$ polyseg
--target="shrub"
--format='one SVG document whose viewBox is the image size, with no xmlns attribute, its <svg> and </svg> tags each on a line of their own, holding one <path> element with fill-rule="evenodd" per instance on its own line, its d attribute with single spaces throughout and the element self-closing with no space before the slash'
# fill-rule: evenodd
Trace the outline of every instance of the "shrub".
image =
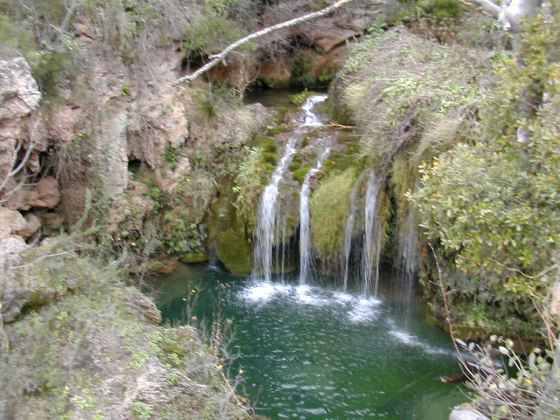
<svg viewBox="0 0 560 420">
<path fill-rule="evenodd" d="M 560 145 L 560 96 L 558 63 L 543 57 L 552 57 L 560 40 L 560 23 L 545 25 L 543 19 L 537 19 L 528 29 L 521 45 L 525 65 L 521 68 L 513 58 L 506 58 L 497 63 L 496 72 L 499 82 L 495 91 L 488 96 L 481 111 L 482 120 L 481 135 L 465 144 L 460 144 L 422 168 L 422 187 L 412 197 L 419 211 L 428 239 L 440 244 L 447 257 L 468 279 L 454 294 L 454 298 L 481 302 L 493 308 L 492 319 L 516 319 L 538 327 L 541 323 L 534 310 L 535 301 L 542 301 L 551 278 L 546 269 L 553 264 L 560 237 L 560 195 L 557 190 L 560 183 L 560 160 L 557 155 Z M 530 132 L 530 141 L 527 145 L 517 141 L 518 128 L 523 128 Z M 528 99 L 533 101 L 535 113 L 524 113 L 522 103 Z M 545 103 L 542 95 L 546 90 L 548 99 Z"/>
<path fill-rule="evenodd" d="M 220 51 L 226 46 L 238 39 L 243 37 L 246 33 L 240 25 L 223 15 L 217 14 L 210 14 L 200 18 L 187 28 L 185 35 L 184 48 L 185 46 L 186 56 L 189 61 L 196 61 Z M 243 46 L 240 50 L 245 51 L 254 49 L 254 44 L 248 43 Z"/>
</svg>

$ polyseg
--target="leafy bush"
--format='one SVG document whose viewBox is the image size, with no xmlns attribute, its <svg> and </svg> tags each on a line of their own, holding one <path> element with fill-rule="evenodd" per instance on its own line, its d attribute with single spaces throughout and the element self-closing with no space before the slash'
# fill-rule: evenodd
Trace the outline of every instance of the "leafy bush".
<svg viewBox="0 0 560 420">
<path fill-rule="evenodd" d="M 454 294 L 455 298 L 481 302 L 494 308 L 492 318 L 503 317 L 528 321 L 536 326 L 541 324 L 534 310 L 534 301 L 540 301 L 546 293 L 551 274 L 546 270 L 552 265 L 560 238 L 560 156 L 560 74 L 558 62 L 544 58 L 554 56 L 553 52 L 560 41 L 560 21 L 547 26 L 542 19 L 538 19 L 529 27 L 520 49 L 525 62 L 523 68 L 512 58 L 505 58 L 497 64 L 496 74 L 500 78 L 496 90 L 488 97 L 482 111 L 482 138 L 472 138 L 470 144 L 460 144 L 422 168 L 422 187 L 412 197 L 419 210 L 428 239 L 440 244 L 448 259 L 467 276 L 468 282 Z M 518 141 L 518 131 L 521 127 L 531 134 L 527 144 Z M 527 99 L 533 104 L 535 111 L 530 114 L 522 110 Z M 543 101 L 545 91 L 548 100 Z"/>
<path fill-rule="evenodd" d="M 458 19 L 463 13 L 463 7 L 459 1 L 453 0 L 399 0 L 400 6 L 394 16 L 390 16 L 389 21 L 392 24 L 403 22 L 408 22 L 418 20 L 430 20 L 435 23 L 450 22 Z"/>
<path fill-rule="evenodd" d="M 206 120 L 214 120 L 220 113 L 232 108 L 240 105 L 241 101 L 239 97 L 233 90 L 223 86 L 214 86 L 210 85 L 207 89 L 202 89 L 196 90 L 193 94 L 194 99 L 197 106 L 198 110 Z"/>
<path fill-rule="evenodd" d="M 196 61 L 219 52 L 226 46 L 238 39 L 243 37 L 246 33 L 240 25 L 222 14 L 211 13 L 198 19 L 186 29 L 184 45 L 187 59 Z M 248 43 L 239 49 L 245 51 L 254 49 L 254 44 Z"/>
<path fill-rule="evenodd" d="M 52 97 L 56 96 L 58 83 L 73 69 L 73 63 L 71 55 L 66 52 L 42 52 L 36 59 L 31 61 L 32 71 L 33 75 L 37 82 L 42 92 L 48 97 Z"/>
<path fill-rule="evenodd" d="M 65 48 L 61 48 L 60 51 L 41 51 L 36 44 L 33 38 L 32 32 L 27 28 L 23 22 L 16 22 L 13 17 L 6 15 L 0 15 L 0 43 L 11 47 L 20 51 L 28 61 L 32 69 L 32 73 L 37 82 L 42 93 L 47 97 L 51 97 L 56 96 L 57 85 L 62 79 L 66 75 L 72 70 L 73 62 L 70 52 Z"/>
</svg>

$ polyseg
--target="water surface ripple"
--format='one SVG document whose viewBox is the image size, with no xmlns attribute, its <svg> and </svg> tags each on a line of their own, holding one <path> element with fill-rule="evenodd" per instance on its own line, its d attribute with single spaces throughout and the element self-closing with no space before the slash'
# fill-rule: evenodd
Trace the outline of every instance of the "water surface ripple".
<svg viewBox="0 0 560 420">
<path fill-rule="evenodd" d="M 228 350 L 238 357 L 231 365 L 229 374 L 233 379 L 242 371 L 239 391 L 249 396 L 258 414 L 275 419 L 349 419 L 364 418 L 446 420 L 451 406 L 465 399 L 460 390 L 439 381 L 439 376 L 455 373 L 457 369 L 448 339 L 442 332 L 424 323 L 417 303 L 407 312 L 408 320 L 404 322 L 402 312 L 389 295 L 379 294 L 380 298 L 365 297 L 359 292 L 346 292 L 307 284 L 285 283 L 255 279 L 242 281 L 219 271 L 184 267 L 163 284 L 158 304 L 167 320 L 185 322 L 193 316 L 207 323 L 228 319 L 232 321 L 233 337 Z"/>
</svg>

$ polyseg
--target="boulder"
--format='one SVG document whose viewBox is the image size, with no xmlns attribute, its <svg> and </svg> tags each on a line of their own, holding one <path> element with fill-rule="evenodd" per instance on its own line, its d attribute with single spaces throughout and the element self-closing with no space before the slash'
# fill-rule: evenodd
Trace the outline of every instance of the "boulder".
<svg viewBox="0 0 560 420">
<path fill-rule="evenodd" d="M 0 48 L 0 121 L 18 119 L 29 115 L 38 107 L 41 97 L 36 81 L 32 77 L 31 69 L 25 58 L 18 53 L 10 49 L 4 48 Z"/>
<path fill-rule="evenodd" d="M 51 209 L 56 207 L 60 203 L 61 197 L 58 182 L 54 177 L 50 176 L 41 179 L 36 185 L 29 187 L 23 187 L 16 190 L 10 197 L 7 204 L 8 207 L 13 210 L 29 210 L 32 208 L 47 208 Z"/>
<path fill-rule="evenodd" d="M 16 234 L 24 238 L 29 238 L 39 231 L 42 225 L 41 220 L 39 217 L 33 214 L 29 214 L 24 217 L 26 224 L 24 228 L 17 231 Z"/>
<path fill-rule="evenodd" d="M 26 308 L 35 309 L 60 299 L 70 292 L 74 292 L 89 284 L 89 278 L 81 272 L 81 265 L 73 263 L 76 257 L 65 246 L 65 241 L 60 239 L 52 239 L 44 242 L 40 248 L 29 248 L 21 238 L 9 238 L 0 242 L 0 262 L 3 262 L 9 275 L 2 279 L 0 294 L 0 312 L 4 323 L 8 324 L 17 320 Z M 25 265 L 26 269 L 14 270 L 13 265 Z M 49 258 L 45 258 L 48 254 Z"/>
<path fill-rule="evenodd" d="M 50 231 L 55 232 L 59 231 L 63 227 L 64 221 L 64 217 L 57 213 L 45 213 L 40 216 L 42 225 Z"/>
<path fill-rule="evenodd" d="M 4 207 L 0 207 L 0 239 L 6 239 L 20 231 L 24 230 L 27 226 L 27 223 L 25 219 L 18 211 L 9 209 Z"/>
<path fill-rule="evenodd" d="M 5 273 L 10 271 L 7 269 L 10 264 L 18 263 L 20 253 L 27 249 L 29 247 L 22 238 L 15 236 L 5 238 L 0 238 L 0 267 Z"/>
<path fill-rule="evenodd" d="M 29 199 L 29 206 L 37 208 L 55 208 L 59 204 L 61 195 L 59 189 L 57 180 L 53 177 L 48 177 L 42 178 L 31 192 Z"/>
</svg>

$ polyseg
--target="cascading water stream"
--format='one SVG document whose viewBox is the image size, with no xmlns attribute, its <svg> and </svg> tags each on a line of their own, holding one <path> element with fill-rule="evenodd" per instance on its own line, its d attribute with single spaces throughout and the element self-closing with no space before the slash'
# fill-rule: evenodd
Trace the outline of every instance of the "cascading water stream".
<svg viewBox="0 0 560 420">
<path fill-rule="evenodd" d="M 293 133 L 286 146 L 282 157 L 274 171 L 270 182 L 265 188 L 261 198 L 257 216 L 256 238 L 254 251 L 255 267 L 253 276 L 263 276 L 265 281 L 271 281 L 274 262 L 281 264 L 282 274 L 286 258 L 284 244 L 286 238 L 285 221 L 280 212 L 279 193 L 280 185 L 296 151 L 299 140 L 310 128 L 322 126 L 319 116 L 312 111 L 315 105 L 328 99 L 326 95 L 316 95 L 308 98 L 302 106 L 303 120 Z M 276 246 L 276 256 L 274 251 Z"/>
<path fill-rule="evenodd" d="M 378 214 L 379 205 L 378 201 L 380 189 L 382 185 L 382 178 L 377 177 L 375 173 L 371 171 L 368 181 L 366 196 L 365 213 L 364 247 L 362 255 L 362 277 L 363 283 L 362 290 L 364 295 L 367 295 L 373 286 L 374 295 L 377 295 L 379 275 L 379 268 L 382 234 Z"/>
<path fill-rule="evenodd" d="M 278 202 L 279 186 L 284 174 L 297 150 L 296 148 L 298 137 L 295 136 L 289 139 L 282 157 L 272 176 L 271 182 L 267 186 L 262 195 L 258 212 L 256 233 L 255 258 L 255 269 L 254 274 L 259 275 L 263 275 L 266 281 L 270 281 L 272 276 L 273 250 L 277 237 L 279 222 L 277 200 Z"/>
<path fill-rule="evenodd" d="M 362 179 L 361 175 L 352 188 L 350 200 L 350 208 L 348 217 L 345 228 L 344 245 L 343 253 L 344 259 L 344 269 L 343 286 L 345 291 L 347 291 L 350 268 L 350 260 L 352 248 L 352 241 L 357 209 L 357 196 Z"/>
<path fill-rule="evenodd" d="M 314 107 L 318 104 L 327 100 L 328 96 L 326 95 L 315 95 L 308 98 L 302 106 L 302 109 L 304 113 L 303 127 L 319 127 L 323 125 L 318 115 L 313 112 Z"/>
<path fill-rule="evenodd" d="M 304 179 L 301 190 L 300 197 L 300 269 L 299 280 L 300 284 L 305 284 L 311 272 L 312 264 L 311 248 L 310 225 L 310 212 L 309 207 L 310 191 L 310 183 L 313 178 L 321 169 L 331 150 L 329 146 L 327 145 L 320 155 L 317 161 L 316 166 L 307 173 Z"/>
<path fill-rule="evenodd" d="M 419 253 L 417 225 L 415 215 L 413 209 L 408 209 L 405 220 L 399 224 L 398 251 L 400 282 L 400 287 L 399 294 L 402 305 L 405 309 L 409 307 L 414 293 L 414 283 L 418 269 L 420 257 Z"/>
</svg>

